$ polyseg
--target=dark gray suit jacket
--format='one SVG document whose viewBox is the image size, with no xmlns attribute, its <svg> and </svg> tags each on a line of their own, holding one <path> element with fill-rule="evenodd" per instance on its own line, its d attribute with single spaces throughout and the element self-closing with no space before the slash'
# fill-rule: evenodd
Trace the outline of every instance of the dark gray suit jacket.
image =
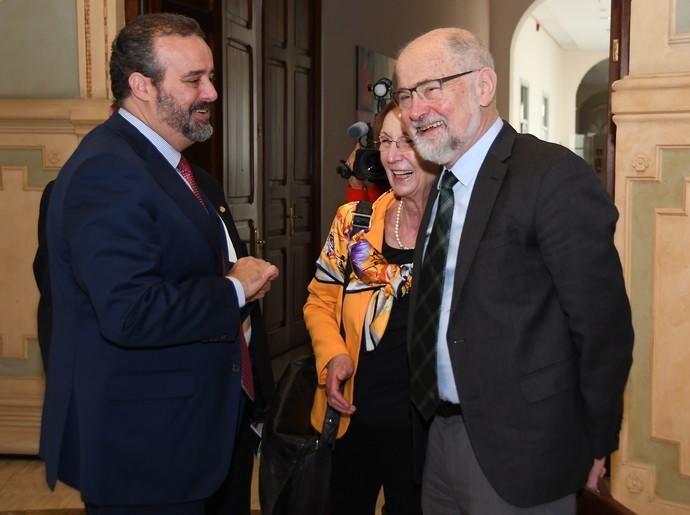
<svg viewBox="0 0 690 515">
<path fill-rule="evenodd" d="M 493 487 L 506 501 L 518 506 L 533 506 L 574 492 L 584 485 L 594 458 L 605 456 L 617 448 L 622 411 L 623 392 L 632 358 L 633 328 L 621 267 L 613 239 L 618 213 L 591 168 L 566 148 L 519 134 L 506 123 L 488 152 L 476 180 L 460 242 L 447 339 L 456 382 L 474 452 Z M 434 187 L 422 225 L 426 228 L 437 191 Z M 419 264 L 425 231 L 420 229 L 415 262 Z M 413 287 L 411 301 L 413 311 L 416 299 Z"/>
</svg>

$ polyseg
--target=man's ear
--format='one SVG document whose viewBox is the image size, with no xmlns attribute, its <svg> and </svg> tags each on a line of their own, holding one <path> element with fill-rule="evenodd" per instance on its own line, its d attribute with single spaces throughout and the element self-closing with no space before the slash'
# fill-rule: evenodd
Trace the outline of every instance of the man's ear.
<svg viewBox="0 0 690 515">
<path fill-rule="evenodd" d="M 155 94 L 152 80 L 139 72 L 134 72 L 129 75 L 128 82 L 133 96 L 142 101 L 148 101 L 152 99 Z"/>
<path fill-rule="evenodd" d="M 487 107 L 493 102 L 495 97 L 497 84 L 497 76 L 494 70 L 490 68 L 485 67 L 479 70 L 476 85 L 476 92 L 477 98 L 481 107 Z"/>
</svg>

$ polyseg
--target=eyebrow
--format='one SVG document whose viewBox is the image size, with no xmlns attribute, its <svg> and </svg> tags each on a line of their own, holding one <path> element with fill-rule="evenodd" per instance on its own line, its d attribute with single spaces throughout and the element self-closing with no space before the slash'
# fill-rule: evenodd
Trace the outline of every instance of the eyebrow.
<svg viewBox="0 0 690 515">
<path fill-rule="evenodd" d="M 215 71 L 216 70 L 212 69 L 209 71 L 205 70 L 201 69 L 203 70 L 192 70 L 185 73 L 181 76 L 182 79 L 199 77 L 207 74 L 213 76 Z"/>
</svg>

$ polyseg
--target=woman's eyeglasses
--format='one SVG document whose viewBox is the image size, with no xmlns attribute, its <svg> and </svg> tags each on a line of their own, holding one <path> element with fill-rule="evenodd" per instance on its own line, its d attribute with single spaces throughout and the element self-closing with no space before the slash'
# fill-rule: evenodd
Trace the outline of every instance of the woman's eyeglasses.
<svg viewBox="0 0 690 515">
<path fill-rule="evenodd" d="M 404 136 L 396 140 L 388 138 L 382 138 L 378 140 L 378 147 L 381 152 L 388 152 L 391 148 L 394 143 L 399 151 L 406 151 L 415 147 L 412 140 Z"/>
</svg>

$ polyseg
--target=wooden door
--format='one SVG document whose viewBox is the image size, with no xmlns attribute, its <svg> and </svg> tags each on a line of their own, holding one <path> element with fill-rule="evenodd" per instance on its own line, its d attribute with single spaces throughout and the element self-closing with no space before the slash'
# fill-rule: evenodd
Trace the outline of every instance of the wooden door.
<svg viewBox="0 0 690 515">
<path fill-rule="evenodd" d="M 314 273 L 314 263 L 320 247 L 318 215 L 320 211 L 320 93 L 319 76 L 320 0 L 126 0 L 126 19 L 147 12 L 177 12 L 195 18 L 206 32 L 214 55 L 219 96 L 214 115 L 214 136 L 210 142 L 193 145 L 188 153 L 194 161 L 204 166 L 221 180 L 241 237 L 247 244 L 251 254 L 271 261 L 281 269 L 281 275 L 264 301 L 263 311 L 276 377 L 291 357 L 308 350 L 308 339 L 302 316 L 307 285 Z"/>
<path fill-rule="evenodd" d="M 320 88 L 318 84 L 318 25 L 320 4 L 319 0 L 264 0 L 263 75 L 263 135 L 265 214 L 264 222 L 265 258 L 279 266 L 282 274 L 264 301 L 264 316 L 274 362 L 274 369 L 278 372 L 291 356 L 307 350 L 308 339 L 302 316 L 302 308 L 306 299 L 306 287 L 314 272 L 314 264 L 320 245 L 318 240 L 319 186 L 319 136 Z"/>
<path fill-rule="evenodd" d="M 223 111 L 224 115 L 223 184 L 226 196 L 242 240 L 246 242 L 252 255 L 264 257 L 261 242 L 262 213 L 261 209 L 263 184 L 262 179 L 263 160 L 260 128 L 261 114 L 261 22 L 262 0 L 224 0 L 220 17 L 223 21 L 222 82 L 224 94 Z"/>
<path fill-rule="evenodd" d="M 192 144 L 184 153 L 189 160 L 202 167 L 221 181 L 222 175 L 224 130 L 222 105 L 223 99 L 223 89 L 218 78 L 222 70 L 222 16 L 217 15 L 221 9 L 221 0 L 125 0 L 125 16 L 127 20 L 144 13 L 167 12 L 182 14 L 191 17 L 197 21 L 206 35 L 206 39 L 213 52 L 217 81 L 218 99 L 211 114 L 211 123 L 214 128 L 214 133 L 211 139 L 205 142 Z"/>
</svg>

